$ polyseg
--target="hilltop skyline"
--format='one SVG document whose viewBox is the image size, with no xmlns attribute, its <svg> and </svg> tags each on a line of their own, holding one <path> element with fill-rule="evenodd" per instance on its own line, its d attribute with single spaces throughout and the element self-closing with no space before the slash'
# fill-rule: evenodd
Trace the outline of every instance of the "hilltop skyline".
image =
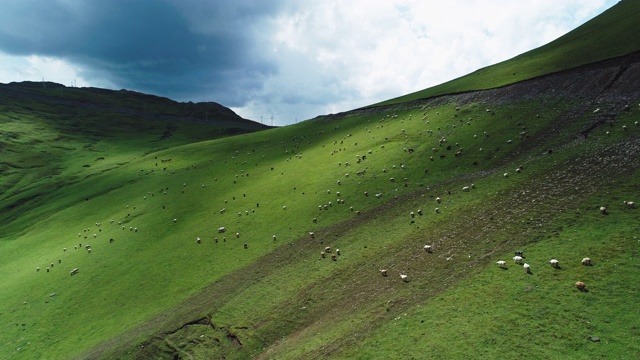
<svg viewBox="0 0 640 360">
<path fill-rule="evenodd" d="M 197 1 L 143 0 L 134 2 L 24 1 L 11 0 L 3 4 L 0 29 L 0 82 L 45 80 L 70 85 L 134 90 L 182 101 L 214 101 L 231 108 L 243 117 L 276 125 L 290 124 L 320 115 L 349 110 L 433 86 L 517 55 L 553 40 L 613 6 L 618 1 L 598 0 L 528 1 L 524 2 L 459 0 L 442 3 L 407 0 L 380 2 L 373 5 L 365 1 L 269 1 Z"/>
</svg>

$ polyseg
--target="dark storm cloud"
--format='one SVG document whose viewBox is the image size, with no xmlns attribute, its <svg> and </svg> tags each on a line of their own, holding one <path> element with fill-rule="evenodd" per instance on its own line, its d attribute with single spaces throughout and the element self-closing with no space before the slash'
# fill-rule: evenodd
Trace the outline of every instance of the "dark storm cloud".
<svg viewBox="0 0 640 360">
<path fill-rule="evenodd" d="M 247 94 L 261 87 L 262 79 L 277 70 L 273 62 L 256 56 L 260 50 L 259 34 L 262 18 L 277 9 L 278 2 L 266 2 L 174 1 L 143 0 L 131 1 L 53 1 L 17 0 L 4 3 L 0 15 L 0 50 L 13 55 L 37 55 L 61 58 L 81 66 L 84 79 L 101 79 L 119 87 L 160 94 L 177 99 L 189 99 L 204 94 L 231 107 L 244 105 Z"/>
</svg>

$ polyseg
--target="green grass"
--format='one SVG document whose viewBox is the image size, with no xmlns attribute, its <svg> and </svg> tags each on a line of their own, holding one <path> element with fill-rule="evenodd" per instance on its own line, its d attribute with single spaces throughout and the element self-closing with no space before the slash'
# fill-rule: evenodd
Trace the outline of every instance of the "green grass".
<svg viewBox="0 0 640 360">
<path fill-rule="evenodd" d="M 343 358 L 464 358 L 477 354 L 489 358 L 526 352 L 541 358 L 621 358 L 638 354 L 637 271 L 639 213 L 622 205 L 639 193 L 638 133 L 639 107 L 622 110 L 620 94 L 597 103 L 603 113 L 594 113 L 594 99 L 565 95 L 501 99 L 450 97 L 319 118 L 287 127 L 233 136 L 217 127 L 88 111 L 73 112 L 56 102 L 42 102 L 32 97 L 2 105 L 2 217 L 0 245 L 0 354 L 10 358 L 243 358 L 280 359 Z M 112 108 L 140 106 L 139 94 L 40 88 L 25 90 L 95 103 Z M 495 260 L 509 260 L 514 250 L 523 248 L 534 272 L 531 276 L 509 261 L 508 271 L 497 268 Z M 146 97 L 147 109 L 186 117 L 185 109 L 163 108 L 165 101 Z M 342 251 L 336 262 L 319 255 L 326 246 Z M 585 280 L 590 292 L 578 292 L 573 283 Z M 638 96 L 624 92 L 624 103 L 638 104 Z M 552 269 L 548 260 L 558 257 L 563 269 Z M 589 255 L 595 266 L 585 267 L 578 262 Z M 169 126 L 175 126 L 172 136 L 160 139 Z M 424 253 L 424 244 L 434 244 L 433 254 Z M 586 340 L 589 334 L 601 338 L 599 344 Z M 411 276 L 407 284 L 399 280 L 401 272 Z M 606 206 L 611 214 L 602 216 L 598 207 Z M 468 193 L 461 188 L 475 184 Z M 420 209 L 424 215 L 409 216 Z"/>
</svg>

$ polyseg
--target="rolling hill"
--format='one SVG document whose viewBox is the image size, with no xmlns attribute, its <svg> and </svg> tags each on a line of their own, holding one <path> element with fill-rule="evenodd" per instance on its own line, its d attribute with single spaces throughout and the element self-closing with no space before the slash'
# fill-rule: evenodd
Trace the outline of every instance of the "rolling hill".
<svg viewBox="0 0 640 360">
<path fill-rule="evenodd" d="M 435 90 L 344 113 L 324 116 L 286 127 L 264 130 L 217 107 L 210 124 L 202 123 L 202 104 L 180 104 L 143 94 L 57 87 L 51 84 L 12 84 L 1 87 L 2 156 L 0 264 L 0 354 L 6 358 L 175 359 L 453 358 L 517 356 L 523 354 L 536 358 L 632 358 L 640 355 L 637 303 L 639 287 L 640 215 L 637 205 L 640 188 L 640 43 L 621 41 L 638 35 L 633 26 L 615 26 L 599 31 L 601 24 L 615 24 L 638 20 L 637 3 L 626 0 L 558 41 L 528 54 L 539 69 L 522 78 L 503 80 L 509 61 L 486 69 L 494 79 L 486 82 L 475 74 L 454 80 L 456 90 Z M 610 41 L 619 45 L 571 66 L 550 60 L 567 49 L 587 53 L 595 44 Z M 531 272 L 511 260 L 515 250 L 522 250 Z M 576 281 L 587 283 L 585 292 L 575 288 Z M 580 264 L 584 257 L 591 257 L 592 267 Z M 495 265 L 497 260 L 507 260 L 506 270 Z M 559 269 L 548 264 L 551 258 L 559 259 Z"/>
</svg>

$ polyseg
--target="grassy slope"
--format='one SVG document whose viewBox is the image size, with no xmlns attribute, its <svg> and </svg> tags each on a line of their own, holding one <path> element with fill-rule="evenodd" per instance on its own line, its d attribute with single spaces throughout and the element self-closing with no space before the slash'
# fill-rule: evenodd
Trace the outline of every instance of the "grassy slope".
<svg viewBox="0 0 640 360">
<path fill-rule="evenodd" d="M 0 287 L 0 353 L 17 358 L 62 358 L 90 356 L 156 358 L 180 356 L 243 358 L 392 357 L 463 357 L 478 351 L 493 356 L 526 348 L 550 357 L 565 356 L 567 349 L 576 349 L 572 356 L 619 356 L 638 353 L 637 315 L 631 310 L 637 294 L 637 264 L 630 260 L 637 255 L 638 211 L 624 208 L 621 201 L 638 192 L 638 108 L 617 115 L 610 128 L 596 127 L 586 142 L 574 135 L 595 122 L 590 107 L 574 117 L 576 100 L 546 99 L 506 104 L 486 113 L 484 103 L 444 104 L 438 103 L 316 120 L 285 128 L 147 152 L 121 145 L 120 152 L 110 149 L 105 157 L 136 155 L 107 172 L 77 178 L 47 195 L 47 202 L 31 203 L 24 217 L 8 223 L 1 243 L 0 268 L 5 277 Z M 495 259 L 508 258 L 512 250 L 524 246 L 535 273 L 527 277 L 516 265 L 503 272 L 492 266 Z M 67 169 L 79 168 L 94 156 L 86 149 L 67 159 Z M 327 245 L 342 249 L 338 262 L 320 258 L 319 252 Z M 596 266 L 589 268 L 574 265 L 585 253 L 592 256 Z M 553 272 L 546 263 L 551 256 L 560 258 L 564 270 Z M 571 285 L 577 279 L 586 281 L 591 291 L 579 294 Z M 426 242 L 437 245 L 428 257 L 421 248 Z M 603 218 L 596 209 L 604 203 L 612 214 Z M 584 340 L 590 334 L 604 338 L 598 345 Z M 421 208 L 425 213 L 411 221 L 408 213 Z M 91 255 L 73 245 L 91 243 Z M 383 279 L 376 270 L 388 267 L 391 276 Z M 399 272 L 411 275 L 408 285 L 399 281 Z M 466 194 L 459 189 L 474 182 L 477 188 Z M 514 174 L 515 164 L 524 164 L 525 172 Z M 444 135 L 453 149 L 437 144 Z M 71 278 L 68 271 L 77 266 L 81 273 Z M 216 234 L 218 226 L 227 226 L 227 234 Z M 461 157 L 452 156 L 458 147 L 465 149 Z M 50 262 L 56 263 L 49 274 L 43 270 Z M 543 155 L 549 146 L 556 149 L 553 155 Z M 306 232 L 316 230 L 316 238 L 310 240 Z M 368 159 L 357 165 L 356 154 Z M 337 204 L 337 190 L 346 204 Z M 436 206 L 434 197 L 443 197 L 443 203 Z M 367 168 L 363 178 L 354 173 Z M 155 165 L 159 158 L 172 161 Z"/>
<path fill-rule="evenodd" d="M 480 69 L 470 74 L 430 88 L 378 103 L 372 106 L 396 104 L 440 95 L 493 88 L 576 67 L 631 53 L 640 50 L 640 32 L 635 29 L 637 20 L 640 15 L 640 2 L 629 0 L 623 0 L 600 15 L 567 34 L 545 45 L 500 63 Z"/>
</svg>

